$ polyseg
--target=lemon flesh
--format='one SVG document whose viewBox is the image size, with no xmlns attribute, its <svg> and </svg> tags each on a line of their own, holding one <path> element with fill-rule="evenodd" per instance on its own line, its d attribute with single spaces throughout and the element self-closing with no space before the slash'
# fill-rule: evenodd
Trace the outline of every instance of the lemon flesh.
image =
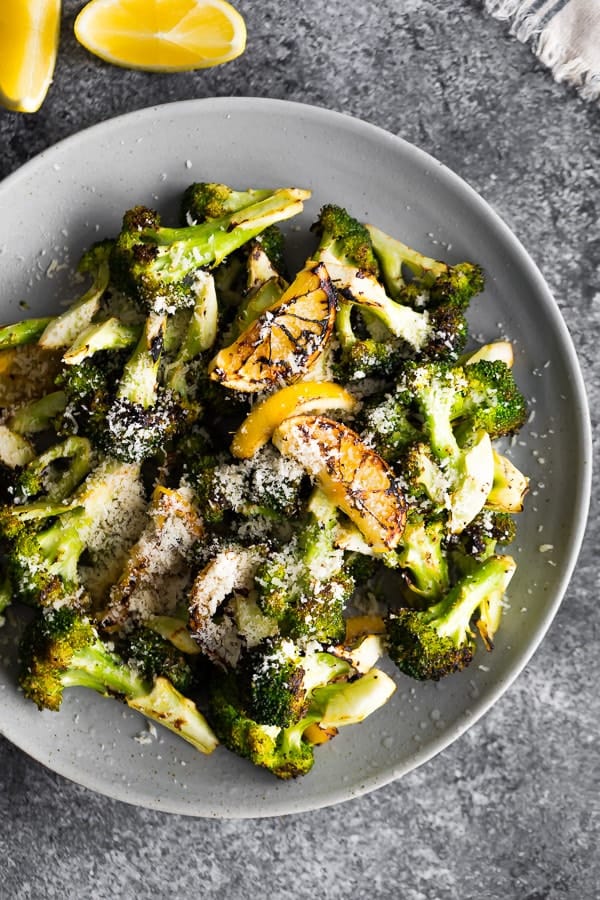
<svg viewBox="0 0 600 900">
<path fill-rule="evenodd" d="M 60 0 L 3 0 L 0 4 L 0 103 L 9 110 L 27 113 L 36 112 L 42 105 L 52 80 L 58 48 L 61 4 Z"/>
<path fill-rule="evenodd" d="M 225 0 L 91 0 L 78 15 L 74 26 L 76 38 L 87 50 L 113 65 L 152 71 L 173 72 L 214 66 L 234 59 L 244 51 L 246 42 L 246 29 L 243 17 Z"/>
</svg>

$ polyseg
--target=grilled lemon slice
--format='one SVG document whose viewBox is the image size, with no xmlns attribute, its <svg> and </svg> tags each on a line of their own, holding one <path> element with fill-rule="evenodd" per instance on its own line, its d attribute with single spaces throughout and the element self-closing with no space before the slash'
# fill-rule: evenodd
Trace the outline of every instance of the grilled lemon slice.
<svg viewBox="0 0 600 900">
<path fill-rule="evenodd" d="M 251 458 L 256 452 L 270 440 L 275 429 L 288 417 L 302 413 L 314 413 L 328 411 L 335 409 L 347 412 L 353 411 L 357 404 L 356 399 L 342 386 L 332 382 L 302 382 L 287 386 L 265 398 L 254 406 L 235 434 L 231 446 L 231 452 L 235 457 L 243 459 Z"/>
<path fill-rule="evenodd" d="M 376 552 L 383 552 L 395 548 L 402 535 L 406 518 L 406 502 L 388 465 L 378 454 L 364 444 L 359 435 L 347 426 L 328 417 L 303 415 L 291 417 L 283 421 L 273 434 L 273 442 L 282 454 L 296 459 L 316 481 L 322 490 L 354 523 Z"/>
<path fill-rule="evenodd" d="M 313 268 L 302 270 L 279 300 L 262 313 L 230 346 L 221 350 L 208 366 L 211 378 L 234 390 L 254 393 L 262 391 L 280 383 L 289 383 L 299 380 L 307 371 L 325 347 L 332 333 L 336 311 L 335 292 L 324 265 L 319 264 Z"/>
</svg>

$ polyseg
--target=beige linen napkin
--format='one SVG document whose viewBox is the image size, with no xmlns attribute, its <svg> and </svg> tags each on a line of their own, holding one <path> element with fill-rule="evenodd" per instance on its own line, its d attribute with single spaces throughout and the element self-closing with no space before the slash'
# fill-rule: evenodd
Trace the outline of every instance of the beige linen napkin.
<svg viewBox="0 0 600 900">
<path fill-rule="evenodd" d="M 557 81 L 566 82 L 576 87 L 583 98 L 589 100 L 600 100 L 600 0 L 485 0 L 485 8 L 497 18 L 510 21 L 512 34 L 521 41 L 528 42 L 542 63 L 550 68 Z"/>
</svg>

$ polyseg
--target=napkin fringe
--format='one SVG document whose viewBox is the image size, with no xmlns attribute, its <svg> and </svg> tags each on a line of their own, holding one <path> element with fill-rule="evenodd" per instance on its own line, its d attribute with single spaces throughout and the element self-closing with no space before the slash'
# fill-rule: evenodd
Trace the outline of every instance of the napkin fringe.
<svg viewBox="0 0 600 900">
<path fill-rule="evenodd" d="M 510 33 L 523 43 L 529 43 L 542 64 L 549 68 L 557 82 L 565 82 L 575 87 L 582 98 L 589 101 L 600 100 L 600 71 L 591 67 L 590 62 L 581 56 L 572 54 L 574 50 L 557 39 L 556 31 L 549 28 L 549 22 L 542 19 L 538 13 L 527 13 L 527 7 L 532 8 L 521 0 L 485 0 L 484 5 L 486 10 L 498 20 L 510 21 Z"/>
<path fill-rule="evenodd" d="M 586 100 L 591 101 L 600 99 L 600 71 L 594 71 L 589 66 L 588 61 L 579 56 L 571 57 L 566 48 L 556 41 L 552 35 L 547 35 L 541 32 L 535 52 L 542 63 L 550 69 L 556 82 L 566 82 L 576 87 L 581 97 Z"/>
</svg>

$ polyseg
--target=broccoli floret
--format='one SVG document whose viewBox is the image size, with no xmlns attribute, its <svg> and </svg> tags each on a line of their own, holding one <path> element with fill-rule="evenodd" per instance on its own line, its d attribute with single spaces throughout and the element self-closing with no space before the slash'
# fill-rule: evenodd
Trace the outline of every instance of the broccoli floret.
<svg viewBox="0 0 600 900">
<path fill-rule="evenodd" d="M 410 406 L 402 401 L 401 397 L 396 393 L 389 393 L 382 398 L 378 395 L 366 402 L 361 416 L 363 428 L 361 433 L 363 438 L 373 443 L 378 453 L 388 462 L 396 462 L 409 447 L 421 438 L 422 432 L 411 416 Z"/>
<path fill-rule="evenodd" d="M 125 214 L 112 259 L 113 275 L 118 285 L 148 310 L 163 312 L 194 304 L 194 276 L 200 269 L 217 265 L 238 248 L 262 232 L 270 225 L 299 213 L 309 192 L 293 189 L 281 189 L 269 193 L 267 198 L 226 215 L 195 225 L 179 228 L 163 227 L 156 211 L 138 205 Z"/>
<path fill-rule="evenodd" d="M 186 409 L 188 416 L 199 417 L 202 408 L 199 399 L 198 385 L 201 373 L 202 355 L 212 347 L 217 337 L 218 329 L 218 304 L 214 279 L 209 273 L 199 273 L 196 282 L 196 297 L 193 308 L 188 314 L 188 321 L 171 358 L 167 360 L 165 367 L 164 382 L 166 387 L 176 395 L 177 402 Z"/>
<path fill-rule="evenodd" d="M 408 516 L 400 547 L 396 554 L 398 564 L 401 568 L 405 582 L 404 596 L 417 603 L 433 603 L 445 596 L 449 588 L 449 574 L 445 543 L 446 531 L 445 522 L 438 518 L 427 519 L 420 515 L 412 513 Z"/>
<path fill-rule="evenodd" d="M 404 302 L 418 296 L 422 305 L 449 301 L 455 306 L 466 308 L 473 296 L 481 292 L 484 286 L 484 277 L 480 266 L 467 262 L 452 265 L 427 257 L 377 228 L 368 224 L 367 228 L 381 269 L 385 285 L 392 298 Z"/>
<path fill-rule="evenodd" d="M 453 418 L 468 422 L 469 428 L 482 428 L 495 438 L 516 432 L 521 428 L 527 418 L 527 403 L 516 383 L 512 370 L 505 362 L 498 360 L 491 361 L 483 359 L 466 365 L 462 368 L 467 383 L 466 390 L 459 395 L 453 411 Z"/>
<path fill-rule="evenodd" d="M 304 716 L 313 690 L 317 687 L 349 674 L 351 668 L 347 662 L 311 644 L 305 651 L 289 640 L 278 637 L 266 639 L 245 654 L 238 669 L 238 679 L 246 713 L 254 720 L 267 725 L 274 725 L 286 728 L 297 722 Z"/>
<path fill-rule="evenodd" d="M 421 363 L 409 361 L 405 365 L 396 388 L 400 402 L 420 418 L 425 442 L 447 483 L 447 505 L 450 512 L 452 532 L 457 533 L 479 512 L 485 503 L 493 481 L 493 453 L 489 434 L 482 428 L 465 429 L 460 435 L 454 431 L 455 413 L 467 396 L 470 386 L 463 368 L 442 362 Z"/>
<path fill-rule="evenodd" d="M 282 635 L 294 639 L 315 639 L 321 642 L 342 640 L 344 632 L 344 610 L 353 594 L 355 585 L 349 567 L 345 565 L 344 554 L 336 545 L 338 517 L 334 505 L 322 500 L 318 513 L 309 509 L 299 530 L 282 549 L 267 556 L 259 566 L 255 576 L 258 593 L 258 605 L 262 612 L 278 621 Z"/>
<path fill-rule="evenodd" d="M 208 220 L 217 219 L 238 211 L 248 206 L 271 197 L 272 191 L 260 189 L 250 189 L 243 191 L 236 190 L 224 184 L 218 183 L 200 183 L 191 183 L 182 194 L 182 217 L 185 224 L 198 224 Z"/>
<path fill-rule="evenodd" d="M 100 352 L 91 359 L 86 359 L 77 365 L 63 366 L 56 380 L 56 384 L 64 394 L 67 401 L 58 427 L 59 433 L 84 435 L 90 439 L 95 447 L 109 453 L 110 443 L 106 425 L 107 416 L 114 397 L 114 389 L 121 375 L 124 361 L 122 353 Z"/>
<path fill-rule="evenodd" d="M 139 341 L 133 353 L 124 366 L 116 391 L 116 395 L 107 412 L 106 423 L 107 428 L 106 449 L 117 458 L 130 461 L 140 461 L 153 455 L 162 449 L 167 439 L 177 430 L 179 409 L 170 391 L 159 386 L 159 369 L 164 343 L 165 316 L 150 314 L 147 318 Z"/>
<path fill-rule="evenodd" d="M 101 351 L 116 351 L 130 348 L 138 342 L 140 335 L 140 329 L 138 325 L 127 324 L 114 315 L 103 320 L 94 322 L 82 330 L 75 340 L 65 352 L 62 358 L 65 365 L 75 365 Z"/>
<path fill-rule="evenodd" d="M 42 495 L 48 500 L 56 502 L 64 499 L 71 494 L 92 469 L 93 461 L 91 443 L 84 437 L 72 436 L 62 441 L 52 445 L 22 468 L 16 476 L 13 503 L 19 504 L 37 499 Z"/>
<path fill-rule="evenodd" d="M 60 500 L 54 498 L 23 505 L 3 507 L 0 511 L 0 531 L 7 544 L 6 554 L 8 570 L 16 593 L 25 602 L 35 605 L 49 605 L 58 601 L 85 606 L 88 600 L 79 576 L 79 560 L 99 530 L 104 528 L 107 511 L 117 502 L 123 487 L 123 479 L 135 480 L 138 470 L 133 466 L 107 459 L 94 468 L 73 494 Z"/>
<path fill-rule="evenodd" d="M 203 515 L 208 522 L 214 524 L 223 521 L 226 515 L 232 514 L 246 518 L 259 515 L 275 519 L 294 516 L 299 511 L 304 473 L 300 467 L 283 461 L 281 456 L 270 445 L 266 445 L 250 459 L 230 462 L 230 457 L 221 454 L 201 453 L 193 463 L 193 482 Z"/>
<path fill-rule="evenodd" d="M 12 413 L 7 422 L 11 430 L 21 435 L 29 435 L 41 433 L 59 425 L 61 417 L 67 406 L 67 394 L 59 389 L 20 406 Z"/>
<path fill-rule="evenodd" d="M 100 307 L 102 299 L 108 287 L 110 279 L 110 260 L 114 242 L 110 240 L 104 240 L 93 245 L 83 254 L 78 267 L 79 273 L 92 276 L 92 284 L 84 294 L 70 305 L 65 312 L 51 320 L 39 339 L 39 344 L 46 349 L 63 349 L 69 347 L 90 324 Z"/>
<path fill-rule="evenodd" d="M 355 267 L 374 276 L 378 276 L 379 269 L 369 234 L 364 225 L 354 218 L 344 208 L 331 204 L 322 207 L 318 218 L 311 230 L 317 234 L 319 242 L 315 257 L 324 261 L 328 258 L 338 263 Z"/>
<path fill-rule="evenodd" d="M 68 687 L 87 687 L 107 696 L 113 696 L 123 700 L 130 706 L 175 732 L 203 752 L 210 753 L 217 744 L 214 734 L 193 702 L 178 691 L 166 678 L 160 676 L 153 680 L 142 676 L 136 667 L 129 666 L 104 643 L 92 621 L 77 614 L 74 610 L 65 607 L 41 611 L 26 628 L 21 644 L 21 667 L 20 684 L 26 697 L 32 700 L 41 709 L 58 710 L 61 706 L 64 689 Z"/>
<path fill-rule="evenodd" d="M 353 332 L 348 305 L 353 303 L 366 319 L 368 327 L 372 332 L 374 320 L 396 339 L 403 342 L 411 351 L 427 357 L 454 356 L 463 348 L 466 337 L 466 322 L 461 311 L 453 312 L 440 309 L 433 313 L 426 309 L 417 309 L 407 304 L 397 302 L 389 296 L 378 278 L 379 269 L 368 229 L 340 207 L 325 207 L 313 228 L 319 233 L 320 241 L 313 258 L 324 263 L 339 296 L 339 311 L 336 324 L 339 341 L 347 352 L 357 339 Z M 378 334 L 373 334 L 374 339 L 379 340 Z"/>
<path fill-rule="evenodd" d="M 283 780 L 305 775 L 314 765 L 314 746 L 309 737 L 309 727 L 316 725 L 335 733 L 339 727 L 362 721 L 384 704 L 395 690 L 395 684 L 385 673 L 377 669 L 371 669 L 368 673 L 351 681 L 338 681 L 313 688 L 305 713 L 300 720 L 285 728 L 256 722 L 245 710 L 234 673 L 216 672 L 209 689 L 209 719 L 218 737 L 227 748 L 258 766 L 266 768 Z"/>
<path fill-rule="evenodd" d="M 140 626 L 128 633 L 117 642 L 117 651 L 124 660 L 146 680 L 151 681 L 160 676 L 167 678 L 175 688 L 185 695 L 189 692 L 193 684 L 193 670 L 187 657 L 169 641 L 149 627 Z"/>
<path fill-rule="evenodd" d="M 404 608 L 387 616 L 387 638 L 389 655 L 403 673 L 420 680 L 438 680 L 442 677 L 465 668 L 471 663 L 475 650 L 475 638 L 471 626 L 472 619 L 482 604 L 490 601 L 490 597 L 503 597 L 515 568 L 514 560 L 507 556 L 491 556 L 458 581 L 439 602 L 423 610 Z"/>
</svg>

